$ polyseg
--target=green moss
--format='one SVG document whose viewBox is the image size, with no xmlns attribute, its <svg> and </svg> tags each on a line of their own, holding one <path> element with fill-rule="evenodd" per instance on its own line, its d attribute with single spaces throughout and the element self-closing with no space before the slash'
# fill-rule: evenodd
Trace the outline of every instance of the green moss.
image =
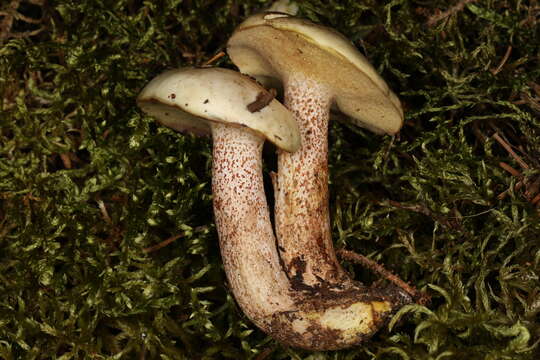
<svg viewBox="0 0 540 360">
<path fill-rule="evenodd" d="M 432 305 L 405 307 L 392 324 L 359 348 L 318 354 L 283 348 L 254 327 L 238 308 L 226 286 L 212 215 L 210 183 L 210 141 L 176 134 L 143 115 L 134 103 L 137 93 L 152 77 L 167 68 L 201 64 L 223 48 L 229 35 L 244 17 L 267 5 L 269 1 L 85 1 L 11 2 L 1 5 L 4 14 L 15 11 L 28 17 L 0 18 L 0 255 L 0 359 L 155 359 L 287 358 L 298 359 L 537 359 L 540 335 L 540 211 L 529 199 L 538 193 L 531 185 L 528 200 L 524 188 L 512 190 L 519 180 L 501 168 L 501 161 L 521 171 L 531 183 L 540 177 L 540 155 L 540 40 L 536 1 L 468 1 L 457 7 L 455 1 L 300 1 L 301 16 L 334 27 L 356 43 L 398 94 L 406 110 L 406 126 L 395 139 L 376 136 L 337 121 L 331 124 L 331 201 L 335 244 L 370 256 L 432 296 Z M 524 170 L 493 135 L 510 143 L 529 168 Z M 143 250 L 177 234 L 184 235 L 162 249 L 148 253 Z M 352 264 L 345 264 L 358 280 L 372 280 L 372 275 Z M 233 67 L 225 56 L 216 65 Z"/>
</svg>

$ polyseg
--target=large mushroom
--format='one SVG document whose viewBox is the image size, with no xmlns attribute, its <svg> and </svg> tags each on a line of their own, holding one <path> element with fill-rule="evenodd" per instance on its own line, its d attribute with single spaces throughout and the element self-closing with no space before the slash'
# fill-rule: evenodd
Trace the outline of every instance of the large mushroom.
<svg viewBox="0 0 540 360">
<path fill-rule="evenodd" d="M 284 104 L 294 115 L 300 127 L 302 146 L 299 151 L 292 153 L 278 151 L 278 172 L 275 184 L 275 211 L 276 231 L 281 257 L 290 278 L 295 280 L 298 287 L 328 285 L 343 286 L 351 281 L 336 259 L 331 237 L 328 198 L 328 142 L 327 135 L 330 109 L 333 104 L 357 125 L 379 133 L 395 134 L 403 124 L 403 112 L 399 100 L 368 62 L 345 37 L 333 30 L 283 13 L 266 12 L 249 17 L 236 30 L 228 42 L 227 52 L 240 71 L 268 83 L 281 80 L 284 90 Z"/>
<path fill-rule="evenodd" d="M 159 75 L 143 89 L 137 100 L 139 106 L 162 123 L 179 131 L 213 135 L 212 186 L 215 217 L 225 271 L 234 296 L 246 315 L 260 328 L 285 344 L 308 349 L 326 350 L 343 348 L 360 342 L 374 333 L 406 298 L 400 293 L 361 288 L 341 290 L 329 289 L 319 292 L 294 289 L 282 268 L 276 246 L 263 186 L 261 151 L 264 140 L 269 140 L 284 151 L 295 151 L 301 144 L 296 122 L 288 110 L 270 96 L 265 89 L 247 77 L 230 70 L 209 68 L 173 70 Z"/>
</svg>

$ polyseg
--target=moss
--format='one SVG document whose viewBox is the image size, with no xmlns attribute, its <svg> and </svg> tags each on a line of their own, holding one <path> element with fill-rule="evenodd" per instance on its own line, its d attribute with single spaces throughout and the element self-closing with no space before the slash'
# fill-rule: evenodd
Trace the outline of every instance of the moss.
<svg viewBox="0 0 540 360">
<path fill-rule="evenodd" d="M 540 334 L 540 225 L 536 183 L 540 173 L 540 86 L 538 4 L 534 1 L 409 1 L 300 1 L 300 15 L 340 30 L 362 50 L 402 99 L 406 112 L 406 126 L 394 140 L 351 127 L 339 116 L 331 126 L 331 202 L 335 245 L 366 254 L 433 296 L 432 305 L 405 307 L 393 324 L 360 347 L 339 352 L 311 353 L 282 347 L 255 328 L 236 306 L 226 285 L 212 216 L 210 182 L 210 146 L 208 140 L 179 135 L 157 125 L 137 109 L 133 100 L 146 82 L 166 68 L 201 64 L 223 48 L 229 35 L 245 16 L 267 5 L 268 1 L 163 0 L 159 1 L 13 1 L 0 5 L 0 253 L 0 359 L 134 359 L 240 359 L 536 359 Z M 345 264 L 358 280 L 369 280 L 372 276 L 353 264 Z M 182 235 L 159 250 L 143 251 L 175 235 Z M 225 56 L 216 65 L 233 67 Z M 512 144 L 515 156 L 502 146 Z"/>
</svg>

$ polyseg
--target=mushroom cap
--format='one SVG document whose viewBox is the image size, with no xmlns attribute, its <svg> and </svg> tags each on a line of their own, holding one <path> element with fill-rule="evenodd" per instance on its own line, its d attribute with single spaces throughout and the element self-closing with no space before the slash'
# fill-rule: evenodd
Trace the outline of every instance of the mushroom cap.
<svg viewBox="0 0 540 360">
<path fill-rule="evenodd" d="M 299 74 L 324 84 L 333 96 L 336 105 L 344 113 L 353 118 L 356 125 L 367 128 L 377 133 L 395 134 L 403 125 L 403 111 L 399 100 L 363 55 L 359 53 L 352 43 L 342 35 L 334 30 L 287 14 L 272 12 L 265 12 L 249 17 L 235 30 L 227 45 L 227 51 L 232 61 L 244 73 L 257 77 L 280 78 L 285 84 L 289 77 Z"/>
<path fill-rule="evenodd" d="M 181 68 L 167 71 L 157 76 L 146 85 L 137 98 L 137 104 L 145 112 L 157 118 L 159 122 L 178 131 L 193 133 L 197 135 L 211 135 L 211 126 L 213 122 L 228 124 L 232 126 L 243 127 L 270 141 L 280 148 L 287 151 L 296 151 L 300 146 L 300 136 L 298 127 L 293 116 L 284 106 L 269 95 L 268 91 L 248 77 L 232 70 L 216 68 Z M 254 110 L 249 104 L 261 102 Z"/>
</svg>

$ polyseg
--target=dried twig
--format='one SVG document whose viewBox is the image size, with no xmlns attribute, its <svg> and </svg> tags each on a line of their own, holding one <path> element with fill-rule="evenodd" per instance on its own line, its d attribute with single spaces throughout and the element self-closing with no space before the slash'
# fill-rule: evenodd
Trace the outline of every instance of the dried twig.
<svg viewBox="0 0 540 360">
<path fill-rule="evenodd" d="M 247 105 L 247 109 L 252 113 L 257 112 L 261 110 L 265 107 L 274 99 L 277 94 L 277 90 L 272 88 L 267 91 L 262 91 L 256 96 L 256 100 L 255 100 L 251 103 Z"/>
<path fill-rule="evenodd" d="M 500 161 L 499 166 L 511 174 L 516 177 L 522 177 L 522 176 L 521 172 L 515 169 L 509 165 L 503 162 L 501 162 Z"/>
<path fill-rule="evenodd" d="M 60 156 L 61 160 L 63 164 L 66 169 L 71 169 L 72 167 L 71 156 L 70 158 L 69 153 L 61 153 Z"/>
<path fill-rule="evenodd" d="M 510 55 L 512 50 L 512 46 L 508 46 L 506 51 L 500 63 L 499 64 L 496 68 L 491 70 L 491 73 L 494 75 L 498 74 L 502 69 L 504 65 L 507 61 Z"/>
<path fill-rule="evenodd" d="M 526 190 L 524 195 L 525 197 L 528 201 L 532 201 L 538 193 L 540 189 L 540 177 L 538 177 L 533 181 L 531 181 L 526 184 Z"/>
<path fill-rule="evenodd" d="M 523 169 L 529 169 L 529 167 L 527 163 L 519 156 L 517 154 L 512 148 L 512 146 L 502 139 L 500 135 L 496 132 L 492 137 L 504 147 L 507 151 L 518 163 Z"/>
<path fill-rule="evenodd" d="M 508 172 L 513 176 L 520 180 L 514 185 L 514 191 L 518 191 L 523 187 L 525 187 L 525 191 L 523 195 L 526 199 L 534 205 L 540 201 L 540 176 L 533 180 L 534 179 L 524 177 L 522 173 L 504 162 L 500 162 L 499 166 Z M 513 150 L 511 145 L 506 141 L 497 133 L 496 131 L 492 137 L 507 150 L 507 151 L 518 163 L 522 169 L 530 169 L 530 166 Z M 509 193 L 511 189 L 507 189 L 496 197 L 500 200 L 504 199 Z"/>
<path fill-rule="evenodd" d="M 12 0 L 10 3 L 1 8 L 0 13 L 0 44 L 6 40 L 12 38 L 24 38 L 34 36 L 45 30 L 44 26 L 39 27 L 38 29 L 26 31 L 14 31 L 13 28 L 17 27 L 15 21 L 21 21 L 30 24 L 34 24 L 34 25 L 43 23 L 44 18 L 36 19 L 26 16 L 18 11 L 22 0 Z M 39 1 L 31 1 L 29 2 L 39 6 L 43 6 L 43 2 Z"/>
<path fill-rule="evenodd" d="M 472 3 L 478 1 L 476 0 L 461 0 L 455 5 L 451 7 L 446 11 L 437 14 L 432 16 L 427 20 L 426 25 L 430 27 L 434 26 L 434 25 L 440 21 L 449 17 L 461 11 L 462 11 L 466 4 Z"/>
<path fill-rule="evenodd" d="M 220 58 L 226 55 L 225 52 L 221 51 L 215 55 L 204 63 L 202 66 L 205 67 L 209 66 L 219 59 Z"/>
<path fill-rule="evenodd" d="M 525 104 L 532 108 L 535 112 L 540 113 L 540 97 L 538 96 L 533 97 L 527 93 L 521 91 L 520 96 L 520 100 L 519 100 L 514 103 L 519 104 Z"/>
<path fill-rule="evenodd" d="M 158 250 L 185 236 L 185 232 L 171 237 L 157 244 L 143 249 L 144 253 L 150 253 Z M 201 226 L 193 228 L 195 229 L 192 230 L 196 232 L 203 230 L 207 228 L 207 226 Z"/>
<path fill-rule="evenodd" d="M 4 11 L 0 11 L 0 17 L 2 17 L 0 23 L 0 43 L 5 39 L 9 38 L 11 34 L 11 29 L 13 25 L 14 19 L 14 14 L 19 6 L 21 0 L 13 0 L 6 6 L 3 7 Z"/>
<path fill-rule="evenodd" d="M 525 185 L 524 180 L 521 180 L 517 182 L 514 187 L 514 191 L 518 191 Z M 511 189 L 508 189 L 498 195 L 497 198 L 497 199 L 502 200 L 509 194 Z"/>
<path fill-rule="evenodd" d="M 426 294 L 419 291 L 379 264 L 372 260 L 364 256 L 348 250 L 341 249 L 336 252 L 338 256 L 346 260 L 355 262 L 369 269 L 390 281 L 413 297 L 418 303 L 425 304 L 429 302 L 429 295 Z"/>
</svg>

